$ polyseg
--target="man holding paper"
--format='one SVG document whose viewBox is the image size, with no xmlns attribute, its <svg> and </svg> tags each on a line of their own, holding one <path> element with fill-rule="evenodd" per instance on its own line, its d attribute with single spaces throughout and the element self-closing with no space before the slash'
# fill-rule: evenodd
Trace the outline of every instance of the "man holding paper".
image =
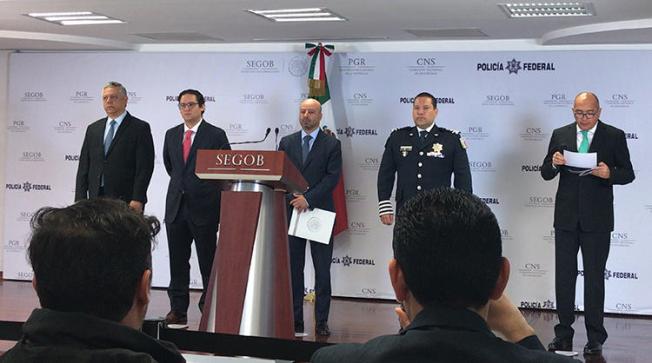
<svg viewBox="0 0 652 363">
<path fill-rule="evenodd" d="M 317 208 L 334 212 L 332 192 L 338 182 L 342 164 L 341 148 L 340 141 L 325 134 L 319 127 L 322 116 L 321 105 L 316 99 L 307 99 L 300 103 L 299 119 L 302 130 L 282 138 L 279 145 L 279 151 L 284 151 L 308 183 L 308 190 L 303 194 L 288 195 L 288 215 L 290 219 L 294 209 L 298 213 Z M 316 298 L 315 309 L 316 335 L 321 336 L 330 336 L 330 331 L 327 323 L 330 306 L 331 292 L 330 269 L 333 246 L 332 236 L 328 244 L 311 241 L 311 254 L 315 271 L 315 292 Z M 303 311 L 304 283 L 304 272 L 306 239 L 289 235 L 289 245 L 293 298 L 295 333 L 304 332 Z"/>
<path fill-rule="evenodd" d="M 549 350 L 571 351 L 574 331 L 571 326 L 574 321 L 575 291 L 577 275 L 577 253 L 581 247 L 584 269 L 584 303 L 585 319 L 588 341 L 584 348 L 584 354 L 601 354 L 603 344 L 608 336 L 603 324 L 604 300 L 604 273 L 610 245 L 610 233 L 614 228 L 613 184 L 626 185 L 635 179 L 624 132 L 599 120 L 601 110 L 597 96 L 590 92 L 582 92 L 576 96 L 573 108 L 575 122 L 553 131 L 548 150 L 541 169 L 541 175 L 546 180 L 551 180 L 559 173 L 559 183 L 555 201 L 554 226 L 555 230 L 556 290 L 556 303 L 559 321 L 555 328 L 555 339 L 548 345 Z M 582 172 L 587 166 L 575 161 L 571 167 L 563 152 L 594 153 L 595 162 L 589 172 Z"/>
</svg>

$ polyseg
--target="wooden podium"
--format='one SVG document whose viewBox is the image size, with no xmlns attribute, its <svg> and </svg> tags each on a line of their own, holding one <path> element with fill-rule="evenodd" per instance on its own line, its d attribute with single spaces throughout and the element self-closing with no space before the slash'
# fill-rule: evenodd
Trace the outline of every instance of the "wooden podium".
<svg viewBox="0 0 652 363">
<path fill-rule="evenodd" d="M 287 207 L 285 197 L 286 192 L 305 192 L 308 186 L 299 171 L 282 151 L 202 150 L 197 151 L 196 173 L 199 178 L 233 182 L 231 191 L 222 192 L 219 237 L 209 284 L 206 288 L 206 299 L 200 323 L 199 330 L 203 331 L 290 339 L 294 337 L 294 328 L 290 271 L 289 266 Z"/>
</svg>

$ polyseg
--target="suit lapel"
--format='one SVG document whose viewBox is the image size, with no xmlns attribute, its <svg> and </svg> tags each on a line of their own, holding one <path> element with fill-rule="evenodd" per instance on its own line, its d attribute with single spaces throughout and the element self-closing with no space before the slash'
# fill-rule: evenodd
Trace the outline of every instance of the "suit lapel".
<svg viewBox="0 0 652 363">
<path fill-rule="evenodd" d="M 173 162 L 182 167 L 184 165 L 182 152 L 183 132 L 184 128 L 182 124 L 175 128 L 171 142 L 170 149 L 170 154 L 173 158 Z"/>
<path fill-rule="evenodd" d="M 568 126 L 564 136 L 564 140 L 563 140 L 566 144 L 567 151 L 568 150 L 573 152 L 577 152 L 577 127 L 575 123 L 572 124 Z"/>
<path fill-rule="evenodd" d="M 589 148 L 589 152 L 597 152 L 600 148 L 601 143 L 603 139 L 604 128 L 601 121 L 599 119 L 592 139 Z"/>
</svg>

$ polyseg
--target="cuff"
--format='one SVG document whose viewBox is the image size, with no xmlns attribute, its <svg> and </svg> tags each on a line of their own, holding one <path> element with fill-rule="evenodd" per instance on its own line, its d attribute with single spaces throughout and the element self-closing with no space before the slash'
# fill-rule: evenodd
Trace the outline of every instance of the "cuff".
<svg viewBox="0 0 652 363">
<path fill-rule="evenodd" d="M 388 214 L 394 214 L 392 204 L 390 200 L 379 201 L 379 207 L 378 212 L 379 210 L 379 216 L 385 215 Z"/>
</svg>

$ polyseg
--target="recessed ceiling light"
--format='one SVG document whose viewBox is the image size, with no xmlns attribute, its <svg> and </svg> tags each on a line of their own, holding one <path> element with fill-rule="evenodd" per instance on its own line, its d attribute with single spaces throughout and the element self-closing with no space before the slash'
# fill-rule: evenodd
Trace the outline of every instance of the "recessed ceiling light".
<svg viewBox="0 0 652 363">
<path fill-rule="evenodd" d="M 596 14 L 592 3 L 584 2 L 546 2 L 544 3 L 508 3 L 498 4 L 499 7 L 511 18 L 554 17 L 572 17 L 593 16 Z"/>
<path fill-rule="evenodd" d="M 247 11 L 275 22 L 303 22 L 326 21 L 346 21 L 346 19 L 325 8 L 297 8 L 295 9 L 282 9 L 260 10 L 247 10 Z"/>
<path fill-rule="evenodd" d="M 122 20 L 111 18 L 107 16 L 86 11 L 80 11 L 78 12 L 60 12 L 38 13 L 29 13 L 27 16 L 37 19 L 60 25 L 84 25 L 107 24 L 114 24 L 125 23 Z"/>
</svg>

